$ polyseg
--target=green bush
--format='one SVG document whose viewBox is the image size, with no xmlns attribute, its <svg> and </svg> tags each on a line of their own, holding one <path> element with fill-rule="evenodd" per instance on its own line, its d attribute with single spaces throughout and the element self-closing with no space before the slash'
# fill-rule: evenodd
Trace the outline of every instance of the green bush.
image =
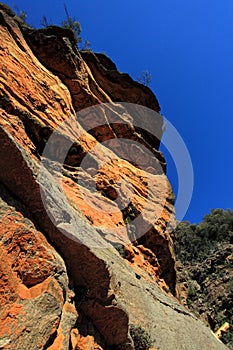
<svg viewBox="0 0 233 350">
<path fill-rule="evenodd" d="M 140 326 L 136 326 L 132 324 L 131 326 L 130 324 L 130 334 L 134 342 L 134 345 L 135 349 L 140 350 L 149 350 L 149 349 L 152 345 L 152 341 L 148 333 Z"/>
<path fill-rule="evenodd" d="M 233 230 L 233 213 L 230 209 L 226 210 L 220 209 L 213 209 L 209 214 L 204 216 L 203 220 L 198 224 L 191 224 L 188 221 L 180 222 L 173 234 L 174 241 L 177 260 L 181 261 L 180 269 L 177 274 L 179 282 L 184 284 L 187 289 L 187 306 L 197 315 L 205 315 L 210 327 L 213 331 L 217 330 L 224 322 L 228 322 L 232 327 L 233 321 L 233 280 L 231 272 L 233 263 L 232 256 Z M 228 331 L 222 335 L 221 341 L 225 343 L 230 349 L 233 349 L 233 339 L 232 332 Z"/>
<path fill-rule="evenodd" d="M 75 38 L 77 46 L 80 50 L 88 50 L 90 47 L 90 42 L 86 40 L 84 42 L 81 35 L 82 30 L 80 22 L 75 19 L 75 17 L 71 17 L 69 13 L 66 5 L 64 3 L 64 7 L 66 15 L 66 19 L 61 22 L 61 25 L 62 27 L 73 31 Z M 51 21 L 48 21 L 46 16 L 43 16 L 40 25 L 45 28 L 51 25 L 52 25 Z"/>
<path fill-rule="evenodd" d="M 226 285 L 226 290 L 228 294 L 232 296 L 233 299 L 233 279 L 232 277 Z"/>
<path fill-rule="evenodd" d="M 198 294 L 198 291 L 194 283 L 191 283 L 188 288 L 188 298 L 191 299 L 195 298 Z"/>
<path fill-rule="evenodd" d="M 117 245 L 115 248 L 122 257 L 125 258 L 126 256 L 124 248 L 124 245 Z"/>
<path fill-rule="evenodd" d="M 70 16 L 68 11 L 66 5 L 64 5 L 66 15 L 66 19 L 61 22 L 61 26 L 68 29 L 72 30 L 74 32 L 78 48 L 81 44 L 81 49 L 84 50 L 89 49 L 90 45 L 90 43 L 86 40 L 83 44 L 83 40 L 81 34 L 82 30 L 81 27 L 80 22 L 75 19 L 75 17 L 72 17 Z"/>
<path fill-rule="evenodd" d="M 221 209 L 213 209 L 210 214 L 206 215 L 203 219 L 203 221 L 198 224 L 192 224 L 188 221 L 184 221 L 179 223 L 174 233 L 173 233 L 177 258 L 179 260 L 184 264 L 191 264 L 195 262 L 201 262 L 208 258 L 210 254 L 217 250 L 219 246 L 225 243 L 233 243 L 233 212 L 229 209 L 225 210 Z"/>
</svg>

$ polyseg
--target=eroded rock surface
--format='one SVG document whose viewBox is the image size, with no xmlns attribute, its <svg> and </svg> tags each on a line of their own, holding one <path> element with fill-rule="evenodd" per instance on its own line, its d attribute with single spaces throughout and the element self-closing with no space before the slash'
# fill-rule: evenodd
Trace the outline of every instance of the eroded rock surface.
<svg viewBox="0 0 233 350">
<path fill-rule="evenodd" d="M 68 334 L 74 326 L 77 318 L 77 312 L 71 301 L 72 292 L 69 289 L 67 272 L 64 262 L 56 251 L 47 241 L 42 233 L 36 229 L 33 223 L 27 216 L 28 212 L 20 203 L 14 200 L 1 185 L 0 216 L 1 223 L 0 228 L 1 261 L 0 265 L 1 271 L 0 301 L 1 305 L 0 321 L 1 325 L 0 332 L 1 346 L 5 349 L 44 349 L 45 345 L 53 341 L 56 336 L 57 329 L 67 330 Z M 62 340 L 65 350 L 69 345 L 69 336 Z M 66 315 L 66 323 L 61 322 Z"/>
<path fill-rule="evenodd" d="M 59 125 L 84 108 L 104 102 L 129 102 L 143 105 L 159 112 L 158 102 L 150 90 L 133 81 L 129 76 L 118 73 L 114 64 L 104 56 L 77 52 L 71 32 L 57 27 L 52 27 L 37 31 L 26 26 L 6 7 L 0 4 L 0 35 L 1 39 L 0 62 L 0 192 L 1 196 L 0 207 L 1 280 L 0 347 L 6 349 L 61 349 L 120 349 L 131 350 L 136 349 L 130 333 L 130 323 L 143 327 L 149 335 L 155 348 L 166 349 L 221 349 L 225 348 L 202 323 L 184 308 L 179 305 L 174 296 L 176 279 L 174 250 L 167 226 L 174 222 L 173 192 L 164 173 L 165 163 L 162 154 L 158 151 L 159 139 L 134 126 L 135 115 L 131 115 L 130 110 L 120 105 L 116 114 L 119 122 L 113 126 L 108 116 L 109 105 L 99 113 L 105 124 L 88 132 L 88 117 L 81 113 L 65 128 L 58 130 Z M 159 165 L 152 172 L 150 163 L 143 169 L 122 157 L 121 149 L 115 150 L 102 142 L 124 137 L 148 148 Z M 162 117 L 158 113 L 154 123 L 159 137 L 162 133 Z M 132 229 L 131 222 L 141 213 L 142 223 Z M 82 162 L 86 154 L 90 155 L 90 166 L 85 168 Z M 134 189 L 130 203 L 124 202 L 130 187 Z M 148 226 L 141 238 L 134 234 Z M 53 133 L 52 148 L 45 148 Z M 69 149 L 64 160 L 62 153 L 66 145 Z M 145 152 L 140 158 L 150 159 Z"/>
</svg>

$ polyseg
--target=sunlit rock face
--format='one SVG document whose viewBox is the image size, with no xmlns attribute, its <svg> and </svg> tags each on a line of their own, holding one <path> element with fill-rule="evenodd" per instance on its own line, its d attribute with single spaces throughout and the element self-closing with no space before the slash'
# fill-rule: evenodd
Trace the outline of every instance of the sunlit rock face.
<svg viewBox="0 0 233 350">
<path fill-rule="evenodd" d="M 0 4 L 0 36 L 1 40 L 0 61 L 0 195 L 0 217 L 1 271 L 0 294 L 1 309 L 0 316 L 0 347 L 6 349 L 84 349 L 136 349 L 130 330 L 130 324 L 143 327 L 151 339 L 151 347 L 163 349 L 224 349 L 223 345 L 213 336 L 209 330 L 188 311 L 179 305 L 175 298 L 176 277 L 174 249 L 168 228 L 174 224 L 173 192 L 164 172 L 167 164 L 158 149 L 163 127 L 157 99 L 148 88 L 134 81 L 126 74 L 119 73 L 111 60 L 104 55 L 78 51 L 71 31 L 57 27 L 35 30 L 30 28 L 12 13 L 10 9 Z M 151 125 L 147 125 L 139 106 L 139 115 L 120 102 L 140 105 L 156 113 Z M 112 143 L 124 138 L 130 141 L 123 146 L 114 147 Z M 124 155 L 137 153 L 137 162 L 131 161 Z M 140 127 L 136 120 L 140 116 L 145 122 L 145 128 Z M 101 106 L 101 102 L 109 105 L 98 108 L 93 111 L 91 106 Z M 92 125 L 97 115 L 99 123 Z M 87 154 L 89 161 L 84 164 Z M 112 123 L 112 115 L 117 118 Z M 147 132 L 151 128 L 155 133 Z"/>
</svg>

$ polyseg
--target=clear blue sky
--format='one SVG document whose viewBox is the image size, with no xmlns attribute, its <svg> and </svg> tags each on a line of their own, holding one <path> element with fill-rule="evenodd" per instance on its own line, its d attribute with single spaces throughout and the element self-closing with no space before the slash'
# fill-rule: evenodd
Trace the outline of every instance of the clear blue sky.
<svg viewBox="0 0 233 350">
<path fill-rule="evenodd" d="M 211 208 L 233 208 L 233 47 L 233 0 L 97 0 L 81 0 L 77 1 L 67 0 L 43 0 L 37 1 L 11 0 L 3 2 L 11 6 L 15 3 L 19 9 L 26 11 L 28 23 L 38 27 L 42 16 L 46 15 L 47 19 L 55 24 L 59 24 L 65 18 L 64 1 L 71 15 L 81 22 L 83 33 L 83 37 L 91 42 L 92 51 L 105 52 L 115 62 L 119 70 L 128 73 L 135 79 L 143 70 L 148 70 L 152 75 L 151 88 L 159 100 L 162 114 L 175 126 L 183 138 L 189 150 L 193 163 L 195 180 L 193 198 L 185 219 L 198 223 Z M 168 163 L 168 176 L 176 192 L 177 187 L 176 172 L 171 159 L 166 155 Z"/>
</svg>

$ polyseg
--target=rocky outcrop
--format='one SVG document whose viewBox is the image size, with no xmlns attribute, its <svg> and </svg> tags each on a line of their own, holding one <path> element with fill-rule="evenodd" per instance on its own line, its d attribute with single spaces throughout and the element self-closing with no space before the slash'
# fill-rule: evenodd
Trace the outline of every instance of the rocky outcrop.
<svg viewBox="0 0 233 350">
<path fill-rule="evenodd" d="M 1 39 L 0 62 L 0 183 L 1 205 L 0 209 L 1 279 L 0 348 L 16 350 L 29 349 L 136 349 L 130 333 L 130 324 L 143 327 L 150 337 L 155 348 L 166 349 L 221 349 L 225 348 L 197 318 L 179 304 L 174 297 L 176 276 L 173 243 L 166 227 L 174 221 L 173 193 L 164 173 L 165 163 L 162 155 L 158 150 L 163 121 L 159 114 L 153 121 L 153 127 L 157 130 L 156 137 L 134 125 L 138 116 L 121 104 L 116 111 L 111 104 L 99 109 L 97 117 L 106 121 L 88 131 L 94 120 L 82 109 L 105 102 L 127 102 L 141 104 L 158 112 L 160 107 L 150 90 L 133 81 L 126 75 L 118 73 L 114 64 L 106 56 L 77 52 L 71 32 L 57 27 L 37 31 L 28 27 L 5 6 L 0 4 L 0 32 Z M 144 169 L 122 157 L 122 147 L 115 150 L 104 142 L 122 137 L 137 142 L 150 150 L 157 162 L 152 172 L 150 157 L 137 151 L 144 162 Z M 133 192 L 130 203 L 124 202 L 130 187 Z M 125 146 L 124 154 L 132 152 L 131 142 Z M 141 223 L 132 228 L 132 223 L 140 214 Z M 89 160 L 88 166 L 84 167 L 83 160 L 88 153 Z M 142 238 L 136 233 L 149 226 Z M 68 119 L 71 123 L 63 129 L 59 126 Z M 116 117 L 117 123 L 112 123 L 109 111 Z M 68 146 L 65 158 L 61 155 Z M 78 111 L 77 118 L 69 119 Z"/>
<path fill-rule="evenodd" d="M 220 333 L 221 339 L 224 343 L 228 345 L 229 349 L 233 349 L 232 333 L 231 329 L 232 325 L 232 311 L 233 307 L 232 288 L 233 273 L 232 244 L 224 242 L 218 247 L 218 251 L 211 253 L 208 259 L 206 259 L 202 262 L 198 262 L 187 265 L 183 265 L 180 261 L 177 265 L 177 279 L 178 295 L 177 295 L 183 304 L 188 306 L 193 313 L 198 316 L 215 332 L 226 322 L 229 322 L 230 326 L 226 328 L 226 332 Z"/>
</svg>

